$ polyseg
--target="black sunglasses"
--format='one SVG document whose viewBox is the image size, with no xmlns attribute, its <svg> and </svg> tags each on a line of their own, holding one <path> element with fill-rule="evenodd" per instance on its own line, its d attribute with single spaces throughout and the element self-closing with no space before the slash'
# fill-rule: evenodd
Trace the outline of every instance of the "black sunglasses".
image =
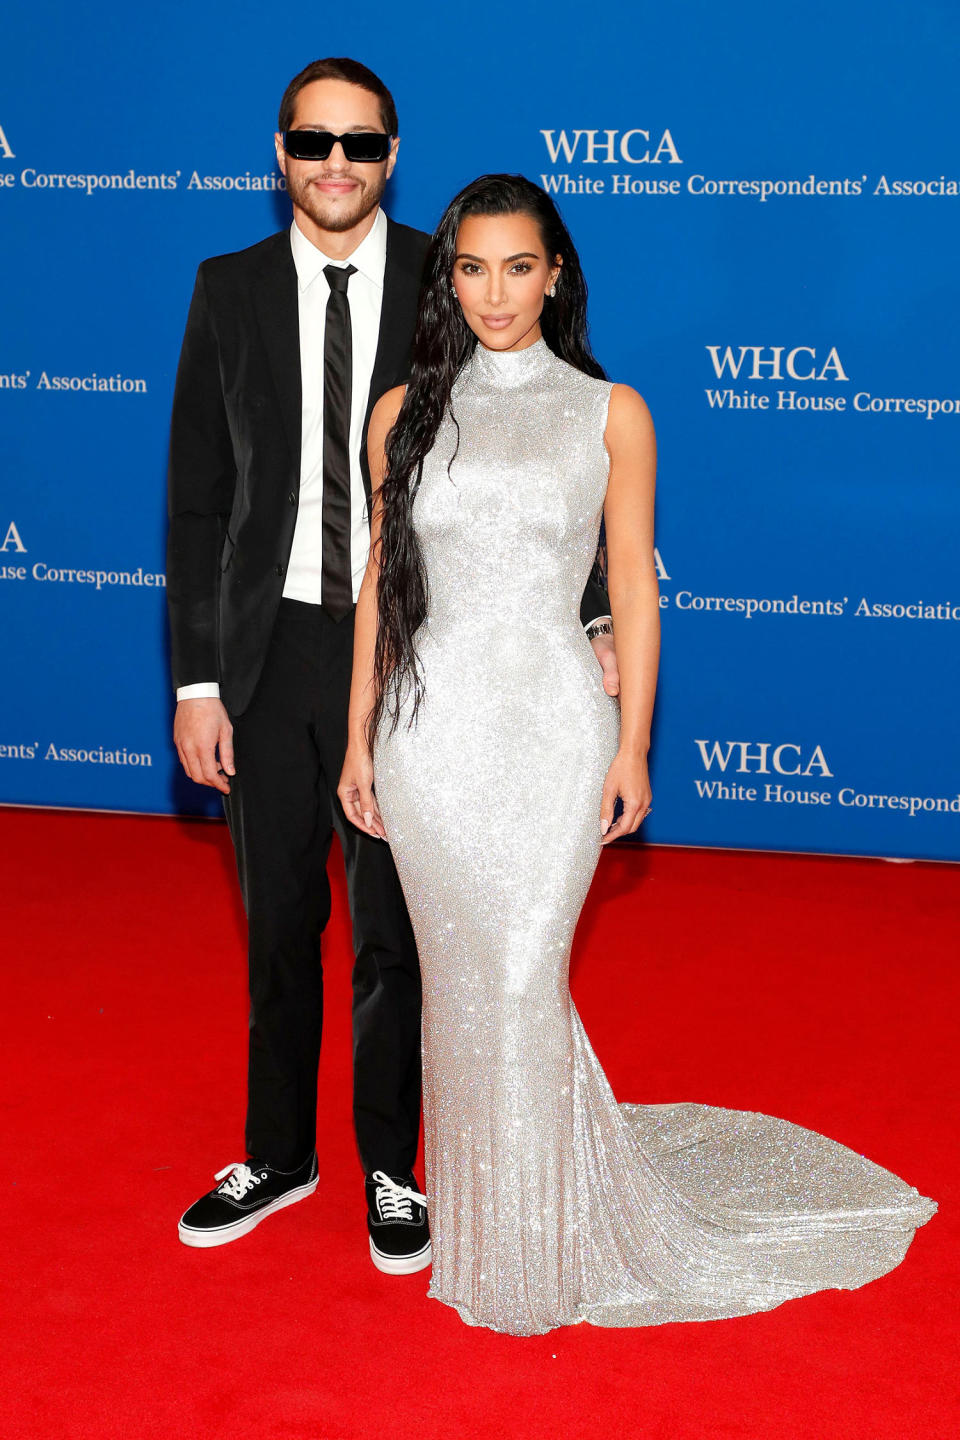
<svg viewBox="0 0 960 1440">
<path fill-rule="evenodd" d="M 335 143 L 340 142 L 346 160 L 352 163 L 374 163 L 386 161 L 390 153 L 391 135 L 374 132 L 356 132 L 338 135 L 323 130 L 299 129 L 282 132 L 282 139 L 285 152 L 293 158 L 304 160 L 326 160 L 330 155 Z"/>
</svg>

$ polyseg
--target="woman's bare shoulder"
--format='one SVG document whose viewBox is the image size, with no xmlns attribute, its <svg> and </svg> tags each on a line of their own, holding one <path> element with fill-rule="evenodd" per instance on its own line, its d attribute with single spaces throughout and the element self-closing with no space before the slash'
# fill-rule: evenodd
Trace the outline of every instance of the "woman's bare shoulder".
<svg viewBox="0 0 960 1440">
<path fill-rule="evenodd" d="M 384 437 L 396 420 L 403 402 L 406 390 L 406 385 L 399 385 L 385 392 L 377 401 L 371 413 L 369 430 L 371 434 L 376 430 L 382 431 Z"/>
<path fill-rule="evenodd" d="M 650 421 L 650 412 L 645 400 L 634 388 L 626 384 L 616 382 L 611 384 L 610 391 L 609 418 L 616 425 L 633 425 Z"/>
</svg>

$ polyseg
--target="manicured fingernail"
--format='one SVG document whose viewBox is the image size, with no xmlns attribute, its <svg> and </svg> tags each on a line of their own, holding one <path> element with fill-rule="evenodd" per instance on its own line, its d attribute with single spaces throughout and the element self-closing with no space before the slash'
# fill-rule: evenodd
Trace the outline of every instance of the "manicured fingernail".
<svg viewBox="0 0 960 1440">
<path fill-rule="evenodd" d="M 372 812 L 366 811 L 368 812 L 364 812 L 364 819 L 365 823 L 369 828 L 372 824 Z"/>
<path fill-rule="evenodd" d="M 600 826 L 600 832 L 601 836 L 605 835 L 609 827 L 609 822 L 601 819 Z"/>
</svg>

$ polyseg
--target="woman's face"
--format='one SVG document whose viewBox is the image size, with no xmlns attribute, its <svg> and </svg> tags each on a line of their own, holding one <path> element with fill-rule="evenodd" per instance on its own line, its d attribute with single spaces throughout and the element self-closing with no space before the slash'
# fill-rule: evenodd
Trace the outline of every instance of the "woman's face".
<svg viewBox="0 0 960 1440">
<path fill-rule="evenodd" d="M 465 217 L 458 230 L 452 282 L 467 322 L 482 344 L 493 350 L 521 350 L 536 342 L 541 336 L 540 317 L 547 293 L 560 274 L 560 257 L 548 258 L 536 221 L 526 214 Z"/>
</svg>

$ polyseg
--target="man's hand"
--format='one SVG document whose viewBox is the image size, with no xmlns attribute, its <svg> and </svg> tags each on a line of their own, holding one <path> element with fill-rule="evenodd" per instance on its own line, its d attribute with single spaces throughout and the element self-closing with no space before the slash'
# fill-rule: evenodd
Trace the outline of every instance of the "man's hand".
<svg viewBox="0 0 960 1440">
<path fill-rule="evenodd" d="M 181 700 L 177 706 L 174 723 L 174 742 L 185 773 L 197 783 L 215 788 L 225 794 L 230 794 L 229 776 L 235 775 L 233 744 L 233 727 L 220 699 L 204 698 Z M 219 764 L 216 756 L 219 748 Z"/>
<path fill-rule="evenodd" d="M 619 673 L 614 636 L 606 634 L 600 634 L 590 640 L 603 673 L 603 688 L 609 696 L 618 696 L 620 689 Z"/>
</svg>

